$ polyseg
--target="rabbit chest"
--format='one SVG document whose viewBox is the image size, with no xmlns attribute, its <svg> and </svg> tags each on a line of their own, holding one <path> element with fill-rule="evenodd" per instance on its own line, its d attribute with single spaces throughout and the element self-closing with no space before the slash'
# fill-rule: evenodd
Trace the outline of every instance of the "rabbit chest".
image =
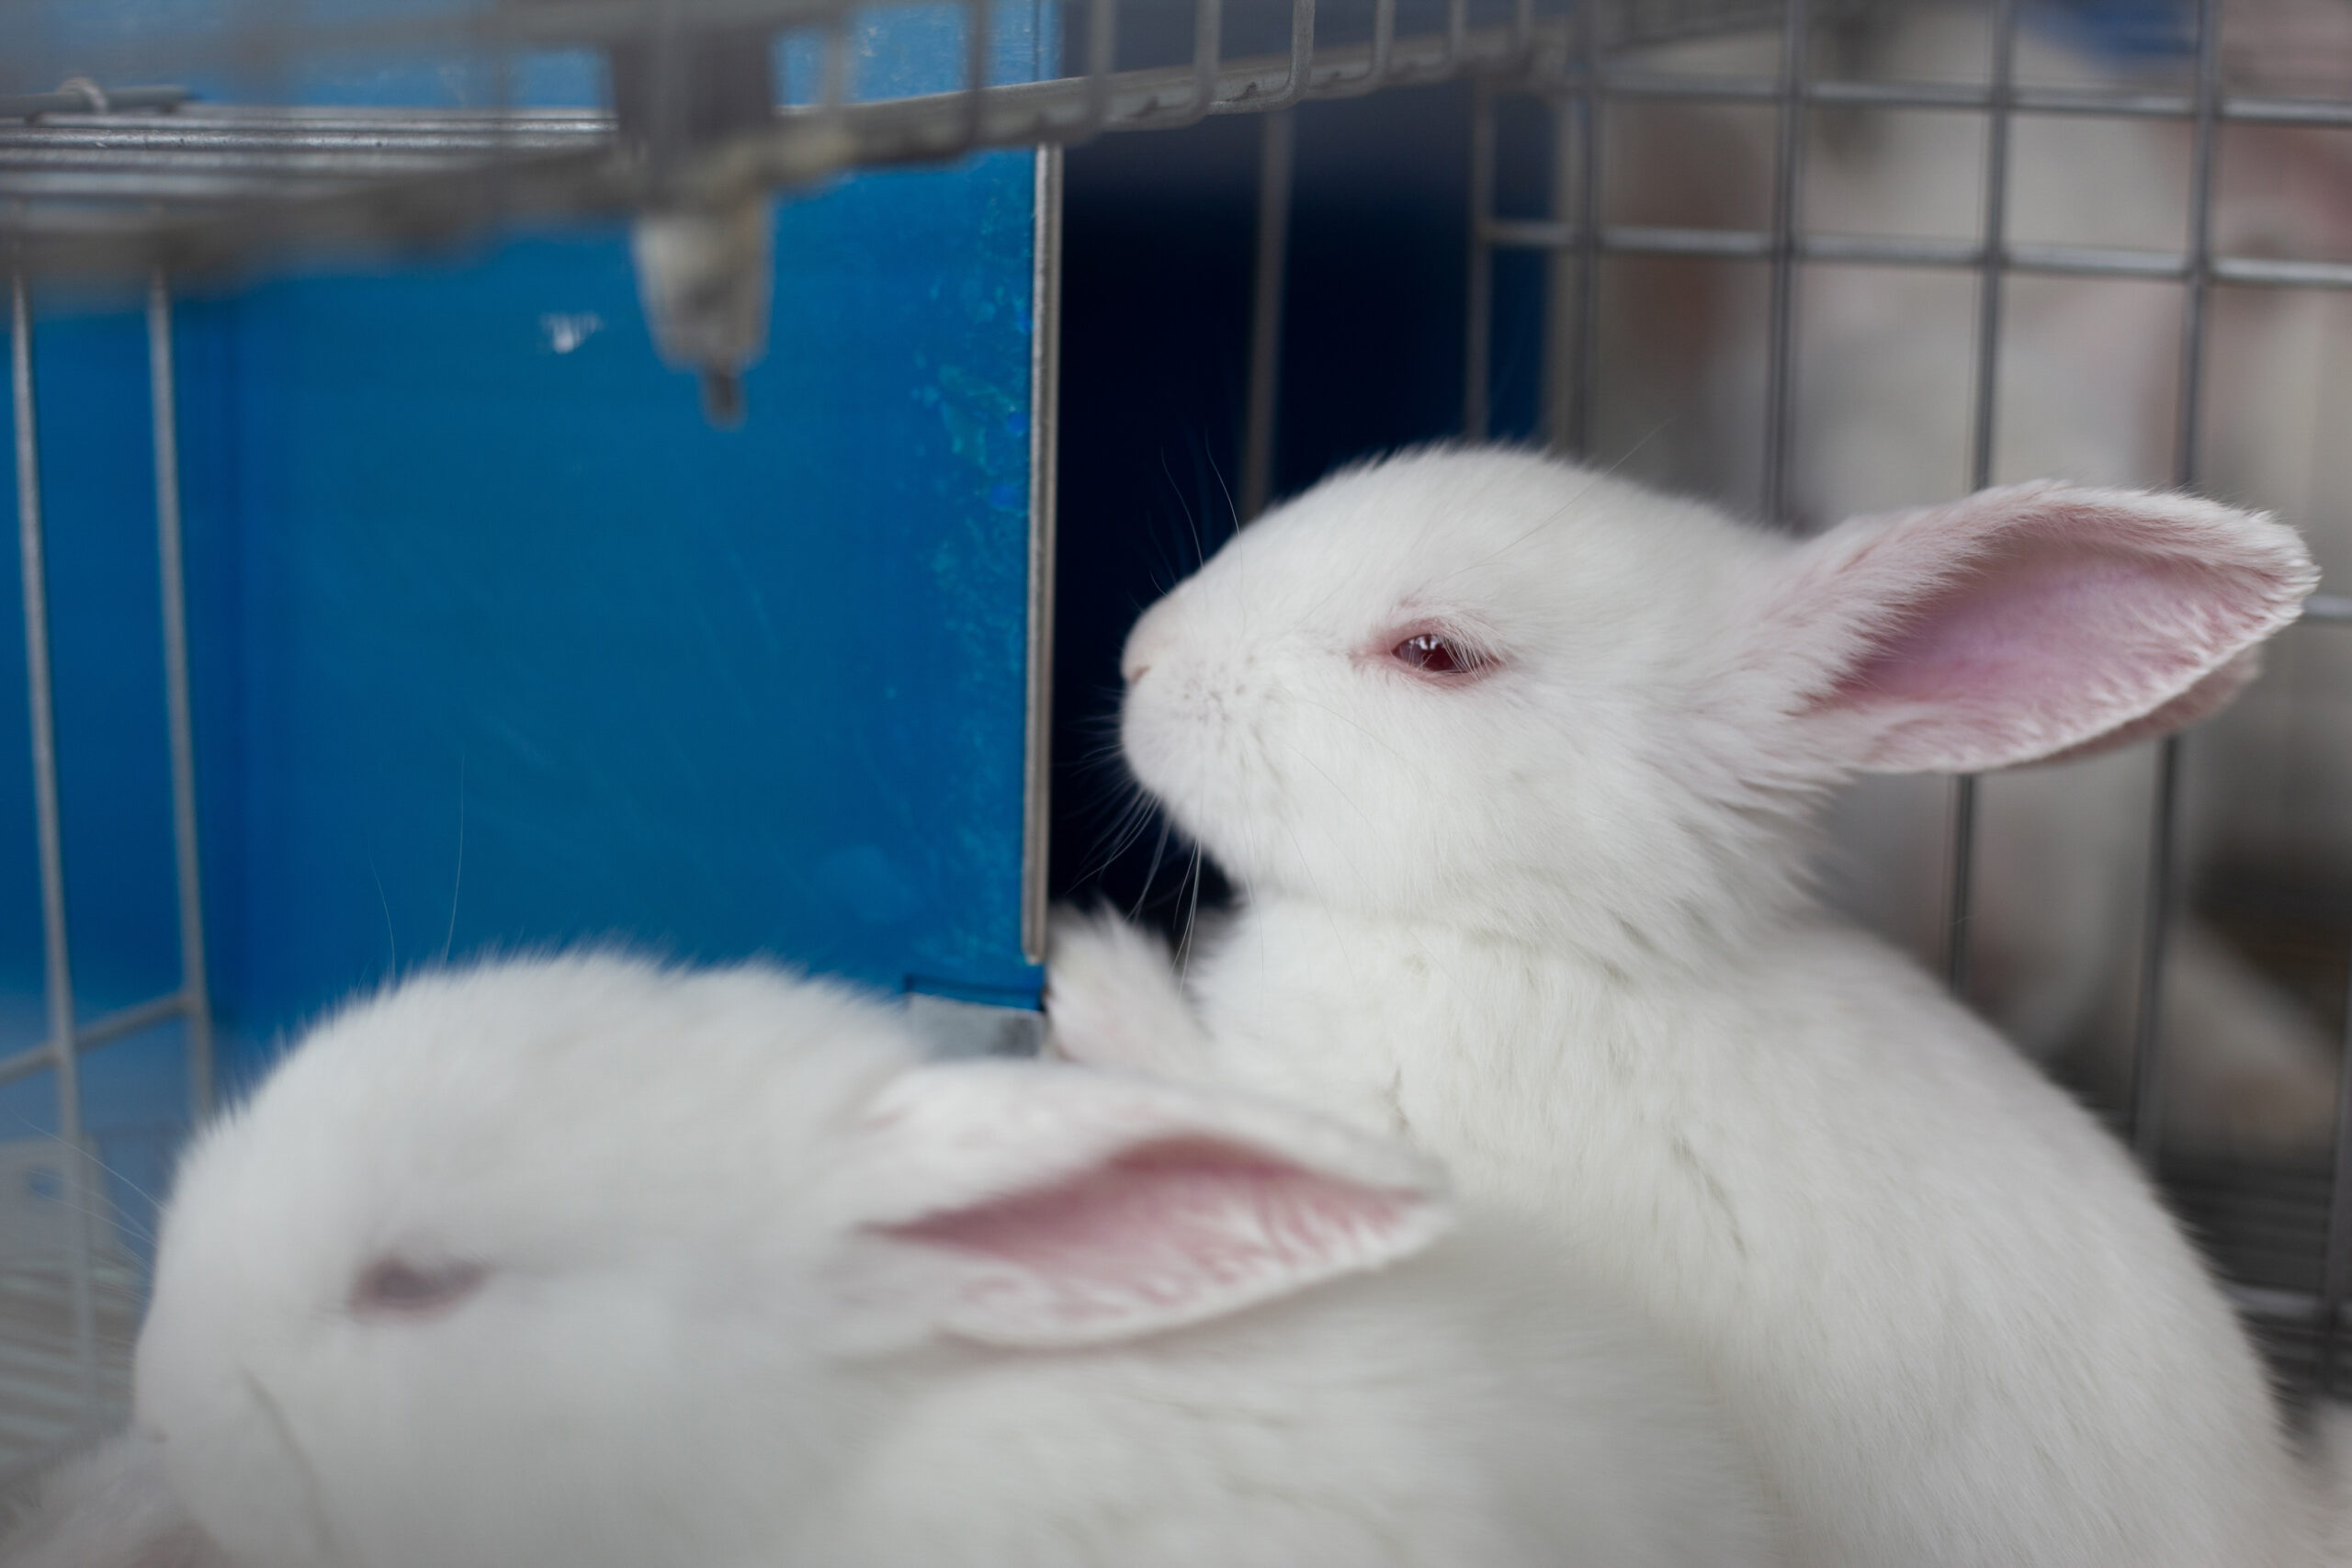
<svg viewBox="0 0 2352 1568">
<path fill-rule="evenodd" d="M 1449 1161 L 1467 1202 L 1506 1210 L 1621 1292 L 1706 1371 L 1782 1494 L 1807 1560 L 1823 1562 L 2247 1562 L 2303 1561 L 2309 1506 L 2254 1357 L 2221 1295 L 2118 1145 L 2000 1040 L 1894 954 L 1845 928 L 1802 916 L 1745 952 L 1643 976 L 1467 931 L 1371 919 L 1278 898 L 1250 906 L 1193 965 L 1189 980 L 1218 1077 L 1317 1106 L 1415 1143 Z"/>
</svg>

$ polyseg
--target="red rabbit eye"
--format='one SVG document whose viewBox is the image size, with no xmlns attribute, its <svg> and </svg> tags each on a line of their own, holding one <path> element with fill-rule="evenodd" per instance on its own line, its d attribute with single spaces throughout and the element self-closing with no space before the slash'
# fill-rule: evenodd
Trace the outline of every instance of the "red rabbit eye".
<svg viewBox="0 0 2352 1568">
<path fill-rule="evenodd" d="M 361 1276 L 352 1293 L 352 1309 L 368 1315 L 430 1315 L 447 1309 L 468 1298 L 482 1282 L 487 1271 L 479 1264 L 464 1263 L 421 1266 L 394 1258 L 379 1258 Z"/>
<path fill-rule="evenodd" d="M 1401 640 L 1392 650 L 1392 656 L 1404 664 L 1428 674 L 1445 675 L 1470 673 L 1483 667 L 1488 660 L 1464 645 L 1435 633 L 1419 633 Z"/>
</svg>

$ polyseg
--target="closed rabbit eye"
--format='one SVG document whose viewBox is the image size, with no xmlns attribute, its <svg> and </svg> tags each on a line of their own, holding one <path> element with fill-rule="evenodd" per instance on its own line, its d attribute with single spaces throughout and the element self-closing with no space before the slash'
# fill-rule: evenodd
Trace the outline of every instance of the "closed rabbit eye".
<svg viewBox="0 0 2352 1568">
<path fill-rule="evenodd" d="M 1402 638 L 1390 651 L 1390 656 L 1401 663 L 1422 673 L 1436 676 L 1462 676 L 1476 673 L 1494 662 L 1491 657 L 1464 641 L 1442 631 L 1419 631 Z"/>
<path fill-rule="evenodd" d="M 430 1316 L 452 1308 L 478 1290 L 488 1274 L 484 1266 L 471 1262 L 420 1264 L 396 1258 L 380 1258 L 370 1264 L 359 1276 L 351 1292 L 350 1305 L 355 1314 L 380 1316 Z"/>
</svg>

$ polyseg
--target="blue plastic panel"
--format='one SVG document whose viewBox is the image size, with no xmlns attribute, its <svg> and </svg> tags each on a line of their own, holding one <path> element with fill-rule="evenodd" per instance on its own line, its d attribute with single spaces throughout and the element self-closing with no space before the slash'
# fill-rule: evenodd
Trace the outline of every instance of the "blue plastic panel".
<svg viewBox="0 0 2352 1568">
<path fill-rule="evenodd" d="M 532 236 L 428 267 L 293 277 L 180 306 L 176 336 L 209 964 L 229 1081 L 250 1074 L 280 1033 L 349 990 L 446 956 L 605 938 L 704 960 L 763 953 L 879 985 L 1034 1005 L 1039 976 L 1020 953 L 1034 159 L 1017 152 L 944 168 L 865 175 L 779 207 L 773 343 L 747 380 L 749 423 L 729 433 L 704 423 L 694 381 L 656 362 L 619 231 Z M 142 319 L 62 308 L 35 332 L 76 999 L 85 1016 L 173 989 L 177 978 Z M 0 569 L 0 1050 L 37 1040 L 41 961 L 15 552 Z M 125 1149 L 180 1115 L 175 1031 L 95 1053 L 89 1113 L 107 1157 L 148 1182 L 153 1163 Z M 961 59 L 956 33 L 919 12 L 905 19 L 912 53 L 869 45 L 902 74 Z M 0 1092 L 0 1138 L 51 1125 L 46 1080 Z M 1000 6 L 1001 73 L 1037 42 Z"/>
<path fill-rule="evenodd" d="M 617 933 L 704 957 L 765 950 L 896 987 L 910 974 L 1021 993 L 1034 979 L 1018 954 L 1032 175 L 1029 157 L 1011 154 L 960 171 L 868 177 L 782 213 L 774 348 L 748 380 L 752 421 L 734 434 L 704 424 L 692 384 L 654 363 L 623 246 L 611 240 L 528 242 L 445 276 L 288 282 L 187 316 L 184 396 L 217 426 L 189 441 L 230 457 L 190 489 L 193 547 L 231 579 L 208 582 L 207 604 L 236 603 L 232 627 L 198 622 L 211 657 L 198 711 L 210 761 L 233 743 L 239 782 L 207 795 L 238 814 L 212 829 L 242 873 L 216 964 L 236 1016 L 293 1017 L 364 976 L 455 948 Z"/>
</svg>

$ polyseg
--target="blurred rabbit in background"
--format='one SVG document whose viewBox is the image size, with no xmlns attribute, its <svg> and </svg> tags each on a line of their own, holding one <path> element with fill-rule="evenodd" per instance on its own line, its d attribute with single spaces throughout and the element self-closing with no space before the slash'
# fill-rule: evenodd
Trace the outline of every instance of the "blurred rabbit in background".
<svg viewBox="0 0 2352 1568">
<path fill-rule="evenodd" d="M 2323 974 L 2300 995 L 2251 963 L 2209 917 L 2211 888 L 2252 886 L 2271 910 L 2335 902 L 2352 868 L 2352 628 L 2316 625 L 2281 638 L 2266 678 L 2184 751 L 2180 918 L 2173 926 L 2163 1004 L 2165 1137 L 2177 1149 L 2324 1157 L 2334 1118 L 2336 1049 L 2325 1021 L 2341 933 L 2318 937 Z M 2129 1096 L 2154 793 L 2150 748 L 2143 747 L 2084 761 L 1994 774 L 1980 787 L 1969 940 L 1970 998 L 2030 1051 L 2110 1103 Z M 1800 526 L 1969 491 L 1980 286 L 1972 272 L 1815 264 L 1799 272 L 1787 505 Z M 2005 279 L 1989 483 L 2052 475 L 2099 485 L 2175 483 L 2184 299 L 2177 281 L 2011 273 Z M 2194 490 L 2275 513 L 2305 534 L 2331 587 L 2352 570 L 2352 299 L 2335 290 L 2218 286 L 2209 292 Z M 1698 484 L 1752 506 L 1760 493 L 1770 310 L 1757 268 L 1672 261 L 1618 273 L 1623 317 L 1603 324 L 1600 453 L 1644 477 Z M 2195 140 L 2187 121 L 2012 117 L 2004 221 L 2010 247 L 2058 244 L 2178 254 L 2188 232 Z M 1986 130 L 1982 112 L 1815 110 L 1810 118 L 1797 221 L 1804 232 L 1975 239 L 1984 221 Z M 1606 221 L 1765 228 L 1777 125 L 1770 108 L 1661 109 L 1634 105 L 1604 130 Z M 2211 179 L 2213 254 L 2310 259 L 2352 257 L 2352 141 L 2341 131 L 2230 122 L 2218 127 Z M 1945 938 L 1951 795 L 1940 780 L 1879 777 L 1850 791 L 1834 815 L 1821 869 L 1834 899 L 1939 967 Z M 2289 96 L 2352 76 L 2352 8 L 2332 0 L 2222 0 L 2220 41 L 2224 91 Z M 1884 6 L 1817 40 L 1816 75 L 1893 81 L 1984 81 L 1993 41 L 1984 6 L 1925 4 Z M 2094 28 L 2082 6 L 2026 12 L 2017 35 L 2018 86 L 2184 88 L 2194 80 L 2186 11 L 2143 18 L 2170 26 L 2171 49 L 2133 49 L 2128 28 Z M 1775 72 L 1778 38 L 1758 35 L 1665 50 L 1644 62 L 1666 70 Z"/>
</svg>

